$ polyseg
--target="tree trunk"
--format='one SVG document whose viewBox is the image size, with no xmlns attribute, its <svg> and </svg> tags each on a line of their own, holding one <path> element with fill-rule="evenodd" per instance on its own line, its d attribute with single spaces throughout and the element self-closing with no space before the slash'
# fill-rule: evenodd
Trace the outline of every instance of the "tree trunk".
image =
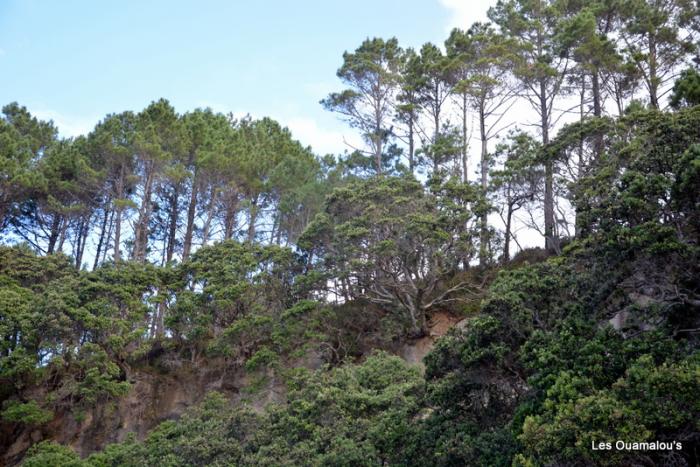
<svg viewBox="0 0 700 467">
<path fill-rule="evenodd" d="M 512 223 L 513 204 L 509 202 L 507 206 L 505 232 L 504 244 L 503 263 L 510 261 L 510 247 Z"/>
<path fill-rule="evenodd" d="M 650 103 L 653 108 L 659 110 L 658 93 L 658 88 L 659 84 L 658 81 L 656 39 L 653 33 L 649 32 L 649 81 Z"/>
<path fill-rule="evenodd" d="M 275 240 L 275 234 L 277 227 L 278 219 L 278 215 L 274 215 L 273 217 L 273 221 L 272 226 L 270 230 L 269 244 L 274 244 Z"/>
<path fill-rule="evenodd" d="M 121 234 L 122 212 L 123 208 L 118 207 L 116 211 L 115 229 L 114 242 L 114 262 L 116 263 L 120 262 L 121 258 L 120 247 L 121 238 Z"/>
<path fill-rule="evenodd" d="M 78 220 L 76 230 L 75 241 L 73 245 L 73 258 L 76 269 L 79 269 L 80 261 L 80 254 L 82 239 L 83 222 Z"/>
<path fill-rule="evenodd" d="M 468 183 L 468 158 L 467 127 L 467 95 L 466 93 L 463 94 L 462 111 L 462 173 L 463 183 Z"/>
<path fill-rule="evenodd" d="M 281 219 L 276 230 L 276 235 L 275 242 L 277 245 L 281 245 L 281 231 L 282 233 Z M 287 238 L 286 243 L 290 242 L 289 241 L 289 232 L 286 237 Z"/>
<path fill-rule="evenodd" d="M 48 238 L 47 254 L 53 254 L 55 249 L 56 243 L 59 237 L 61 220 L 61 215 L 55 214 L 53 218 L 52 224 L 51 226 L 49 240 Z"/>
<path fill-rule="evenodd" d="M 62 219 L 62 226 L 60 229 L 60 233 L 59 237 L 58 246 L 55 251 L 62 252 L 63 250 L 63 246 L 66 238 L 66 234 L 68 227 L 69 223 L 64 219 Z"/>
<path fill-rule="evenodd" d="M 187 213 L 187 221 L 186 230 L 183 242 L 183 247 L 182 260 L 184 261 L 189 257 L 191 249 L 194 229 L 194 221 L 196 212 L 197 194 L 197 173 L 196 170 L 193 179 L 189 203 Z"/>
<path fill-rule="evenodd" d="M 169 263 L 172 259 L 174 254 L 176 241 L 177 227 L 179 216 L 179 205 L 180 183 L 177 183 L 173 191 L 170 201 L 170 220 L 168 234 L 168 239 L 166 255 L 166 263 Z"/>
<path fill-rule="evenodd" d="M 375 154 L 374 152 L 375 163 L 377 174 L 382 174 L 382 150 L 381 119 L 381 99 L 378 99 L 375 103 L 374 112 L 375 110 L 374 132 L 375 130 L 374 139 L 374 146 Z"/>
<path fill-rule="evenodd" d="M 412 115 L 409 119 L 409 128 L 408 143 L 409 149 L 408 147 L 409 153 L 409 168 L 412 175 L 415 167 L 414 154 L 414 124 Z"/>
<path fill-rule="evenodd" d="M 134 246 L 132 255 L 133 259 L 139 262 L 145 262 L 148 239 L 148 230 L 150 221 L 152 188 L 154 175 L 152 167 L 146 176 L 144 186 L 144 190 L 142 202 L 139 212 L 139 216 L 136 227 L 135 232 Z"/>
<path fill-rule="evenodd" d="M 215 213 L 217 190 L 212 186 L 209 199 L 210 201 L 206 219 L 203 226 L 202 233 L 202 246 L 206 245 L 209 239 L 209 234 L 211 226 Z"/>
<path fill-rule="evenodd" d="M 593 108 L 593 112 L 595 117 L 601 117 L 602 115 L 601 97 L 600 88 L 600 78 L 597 70 L 592 73 L 592 86 Z"/>
<path fill-rule="evenodd" d="M 378 174 L 382 173 L 381 149 L 382 143 L 378 140 L 382 137 L 378 134 L 375 138 L 375 143 L 377 148 L 375 151 L 375 166 Z"/>
<path fill-rule="evenodd" d="M 439 169 L 439 163 L 438 156 L 435 151 L 436 145 L 438 141 L 439 133 L 439 112 L 436 107 L 433 113 L 435 129 L 434 128 L 433 143 L 433 150 L 432 148 L 433 156 L 433 173 L 437 173 Z"/>
<path fill-rule="evenodd" d="M 78 241 L 78 245 L 76 257 L 76 268 L 80 269 L 84 253 L 85 247 L 87 240 L 90 221 L 91 216 L 89 215 L 80 223 Z"/>
<path fill-rule="evenodd" d="M 411 322 L 410 337 L 415 338 L 419 338 L 426 335 L 427 331 L 426 313 L 422 305 L 422 300 L 421 293 L 419 290 L 418 296 L 414 298 L 414 303 L 409 307 L 409 317 Z"/>
<path fill-rule="evenodd" d="M 153 337 L 159 339 L 163 337 L 164 333 L 164 316 L 167 308 L 165 302 L 161 300 L 158 304 L 154 317 L 153 330 Z"/>
<path fill-rule="evenodd" d="M 6 220 L 6 214 L 7 210 L 5 197 L 4 195 L 0 201 L 0 232 L 4 231 Z"/>
<path fill-rule="evenodd" d="M 480 104 L 479 111 L 480 136 L 481 140 L 481 184 L 482 193 L 485 201 L 488 185 L 488 152 L 487 143 L 488 145 L 485 122 L 484 102 L 482 100 Z M 480 243 L 479 260 L 480 266 L 485 266 L 487 259 L 488 230 L 487 211 L 481 215 L 480 222 Z"/>
<path fill-rule="evenodd" d="M 117 199 L 116 201 L 120 203 L 116 208 L 115 234 L 114 253 L 114 262 L 117 263 L 121 260 L 120 244 L 121 240 L 121 233 L 122 215 L 124 207 L 121 203 L 123 200 L 125 185 L 125 166 L 122 164 L 120 168 L 120 177 L 117 188 Z"/>
<path fill-rule="evenodd" d="M 255 240 L 256 232 L 256 228 L 255 226 L 257 219 L 258 214 L 257 197 L 252 200 L 249 210 L 249 221 L 247 239 L 248 242 L 251 243 Z"/>
<path fill-rule="evenodd" d="M 102 259 L 103 264 L 106 260 L 106 257 L 109 250 L 110 244 L 110 240 L 112 237 L 112 232 L 114 225 L 114 210 L 112 210 L 110 216 L 108 231 L 106 238 L 106 242 L 103 250 Z"/>
<path fill-rule="evenodd" d="M 93 268 L 93 270 L 97 268 L 105 239 L 106 232 L 110 214 L 112 211 L 107 208 L 108 202 L 105 204 L 103 220 L 101 227 L 100 235 L 98 241 Z"/>
<path fill-rule="evenodd" d="M 557 249 L 554 228 L 554 211 L 553 188 L 553 169 L 551 160 L 545 163 L 545 197 L 544 201 L 545 227 L 545 248 L 549 251 L 556 251 Z"/>
<path fill-rule="evenodd" d="M 545 235 L 545 248 L 550 251 L 557 251 L 557 246 L 555 236 L 554 206 L 553 189 L 553 163 L 548 158 L 545 162 L 545 182 L 544 205 Z M 543 147 L 549 143 L 549 113 L 547 107 L 547 101 L 546 84 L 544 80 L 540 80 L 540 113 L 541 119 L 542 141 Z"/>
<path fill-rule="evenodd" d="M 234 234 L 234 228 L 236 224 L 236 220 L 238 203 L 231 196 L 226 204 L 226 209 L 224 219 L 224 239 L 231 239 Z"/>
</svg>

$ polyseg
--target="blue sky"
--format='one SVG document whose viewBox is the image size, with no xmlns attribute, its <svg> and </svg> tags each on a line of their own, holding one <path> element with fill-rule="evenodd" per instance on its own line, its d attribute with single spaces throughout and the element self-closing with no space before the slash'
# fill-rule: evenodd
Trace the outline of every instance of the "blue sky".
<svg viewBox="0 0 700 467">
<path fill-rule="evenodd" d="M 418 46 L 427 41 L 442 43 L 452 25 L 467 28 L 472 22 L 484 19 L 490 0 L 356 0 L 344 2 L 327 0 L 265 1 L 201 0 L 197 1 L 153 0 L 105 1 L 71 0 L 0 0 L 0 105 L 17 101 L 41 117 L 54 120 L 64 136 L 84 133 L 107 113 L 142 109 L 151 101 L 164 96 L 181 112 L 208 105 L 217 111 L 273 117 L 289 127 L 297 138 L 320 153 L 343 150 L 343 138 L 353 141 L 353 132 L 317 103 L 322 97 L 341 86 L 334 73 L 341 63 L 343 51 L 355 49 L 366 37 L 397 37 L 402 46 Z"/>
</svg>

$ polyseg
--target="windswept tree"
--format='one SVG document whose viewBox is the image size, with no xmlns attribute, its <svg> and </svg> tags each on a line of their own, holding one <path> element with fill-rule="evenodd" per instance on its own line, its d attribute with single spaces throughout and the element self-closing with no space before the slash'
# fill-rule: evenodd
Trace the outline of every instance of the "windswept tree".
<svg viewBox="0 0 700 467">
<path fill-rule="evenodd" d="M 67 239 L 73 244 L 72 253 L 76 267 L 80 267 L 94 216 L 99 205 L 99 194 L 102 187 L 102 175 L 93 164 L 96 160 L 88 158 L 86 138 L 80 137 L 74 140 L 59 141 L 48 150 L 37 166 L 42 178 L 41 190 L 36 193 L 31 211 L 30 211 L 35 223 L 48 233 L 47 253 L 61 252 Z"/>
<path fill-rule="evenodd" d="M 512 52 L 516 47 L 515 42 L 495 32 L 491 25 L 483 23 L 476 23 L 466 33 L 457 29 L 453 30 L 446 43 L 448 54 L 455 62 L 460 64 L 461 72 L 455 86 L 459 88 L 470 108 L 477 112 L 481 148 L 480 155 L 480 182 L 483 193 L 487 193 L 489 180 L 489 156 L 488 143 L 502 128 L 503 117 L 514 101 L 515 91 L 510 82 L 510 72 L 516 56 Z M 480 264 L 484 265 L 486 261 L 488 241 L 487 211 L 481 215 L 480 256 Z M 467 167 L 467 161 L 463 160 L 464 171 Z M 466 146 L 462 151 L 466 158 Z M 467 131 L 464 127 L 463 134 Z"/>
<path fill-rule="evenodd" d="M 210 239 L 214 238 L 216 229 L 213 222 L 215 218 L 218 222 L 221 238 L 225 240 L 234 238 L 240 229 L 239 218 L 243 210 L 244 197 L 242 180 L 246 177 L 243 172 L 243 165 L 245 161 L 241 147 L 241 135 L 240 126 L 242 121 L 251 121 L 249 117 L 238 120 L 229 115 L 227 127 L 222 134 L 222 139 L 216 151 L 210 152 L 203 162 L 207 175 L 208 207 L 202 230 L 202 244 L 205 245 Z"/>
<path fill-rule="evenodd" d="M 343 64 L 336 74 L 348 88 L 340 92 L 331 94 L 320 102 L 326 109 L 340 114 L 353 127 L 358 129 L 370 149 L 366 152 L 374 158 L 377 174 L 382 172 L 382 157 L 385 143 L 391 132 L 390 124 L 392 112 L 392 105 L 397 86 L 401 52 L 398 42 L 394 37 L 386 41 L 380 38 L 366 39 L 353 53 L 347 52 L 343 53 Z"/>
<path fill-rule="evenodd" d="M 648 92 L 650 106 L 658 110 L 661 106 L 661 99 L 668 91 L 668 86 L 677 75 L 678 67 L 683 64 L 695 47 L 692 36 L 688 29 L 698 13 L 697 7 L 692 0 L 624 0 L 621 7 L 623 22 L 621 36 L 625 46 L 625 53 L 629 61 L 634 64 L 641 75 Z"/>
<path fill-rule="evenodd" d="M 520 93 L 528 102 L 539 118 L 537 125 L 540 130 L 542 144 L 547 145 L 550 139 L 550 131 L 556 122 L 555 102 L 566 90 L 566 80 L 569 70 L 569 62 L 567 57 L 556 53 L 556 28 L 561 14 L 553 0 L 499 0 L 496 6 L 489 10 L 489 18 L 499 26 L 502 33 L 516 42 L 517 61 L 512 71 L 521 83 Z M 544 210 L 544 225 L 545 247 L 550 250 L 559 250 L 557 238 L 553 181 L 553 162 L 546 159 L 544 163 L 545 175 Z"/>
<path fill-rule="evenodd" d="M 471 137 L 469 126 L 471 106 L 468 82 L 472 69 L 470 61 L 467 55 L 467 46 L 466 33 L 460 29 L 454 28 L 445 42 L 446 52 L 450 62 L 450 78 L 452 86 L 452 98 L 458 109 L 460 120 L 459 126 L 460 136 L 460 168 L 462 181 L 466 184 L 469 180 L 469 144 Z"/>
<path fill-rule="evenodd" d="M 269 244 L 295 243 L 305 228 L 322 206 L 326 193 L 326 189 L 321 178 L 321 167 L 318 161 L 310 149 L 293 143 L 291 147 L 292 151 L 275 168 L 270 175 L 271 197 L 274 208 L 269 239 Z"/>
<path fill-rule="evenodd" d="M 571 74 L 571 79 L 580 85 L 579 121 L 583 121 L 590 114 L 589 103 L 592 103 L 592 115 L 596 118 L 602 118 L 605 98 L 603 82 L 607 79 L 613 84 L 613 91 L 617 94 L 620 84 L 616 80 L 619 76 L 619 72 L 624 69 L 624 64 L 612 35 L 616 33 L 616 26 L 619 22 L 618 14 L 619 4 L 618 0 L 598 0 L 594 1 L 568 2 L 558 26 L 557 40 L 559 44 L 561 54 L 570 56 L 577 65 Z M 603 146 L 603 137 L 600 135 L 592 141 L 594 157 L 600 156 Z M 585 142 L 581 139 L 579 147 L 579 159 L 584 160 Z M 634 82 L 635 73 L 625 77 L 627 84 Z M 618 103 L 620 97 L 615 96 Z"/>
<path fill-rule="evenodd" d="M 151 104 L 136 117 L 136 134 L 134 142 L 139 180 L 138 188 L 140 195 L 140 199 L 134 231 L 132 258 L 141 262 L 145 261 L 148 254 L 148 244 L 151 231 L 151 221 L 154 202 L 153 198 L 164 178 L 164 170 L 169 162 L 179 157 L 183 150 L 182 133 L 179 118 L 171 104 L 165 98 Z"/>
<path fill-rule="evenodd" d="M 258 233 L 257 224 L 261 211 L 274 201 L 274 186 L 271 178 L 282 162 L 291 159 L 297 159 L 305 150 L 298 141 L 292 139 L 291 134 L 286 127 L 282 127 L 272 119 L 266 118 L 259 120 L 252 120 L 247 118 L 237 122 L 237 143 L 234 149 L 239 169 L 236 180 L 244 199 L 248 213 L 247 241 L 251 242 L 255 240 Z"/>
<path fill-rule="evenodd" d="M 610 137 L 614 131 L 614 121 L 607 117 L 598 118 L 586 116 L 583 120 L 565 125 L 553 139 L 548 147 L 544 148 L 545 156 L 553 160 L 555 164 L 555 186 L 558 196 L 567 199 L 574 208 L 574 222 L 575 230 L 574 235 L 580 237 L 582 233 L 579 228 L 578 211 L 574 202 L 577 195 L 575 192 L 580 180 L 590 174 L 599 164 L 599 159 L 605 157 L 604 153 L 610 143 Z"/>
<path fill-rule="evenodd" d="M 558 31 L 556 39 L 559 44 L 561 54 L 570 56 L 578 65 L 579 71 L 582 76 L 581 84 L 584 91 L 590 83 L 590 100 L 592 104 L 593 117 L 601 117 L 603 113 L 604 96 L 603 91 L 603 83 L 606 77 L 622 68 L 622 58 L 618 52 L 616 43 L 613 39 L 613 34 L 617 33 L 617 25 L 619 21 L 619 0 L 606 0 L 584 1 L 568 1 L 562 12 L 562 16 L 557 27 Z"/>
<path fill-rule="evenodd" d="M 161 263 L 165 264 L 171 262 L 177 253 L 182 251 L 182 238 L 179 234 L 182 223 L 183 206 L 186 201 L 185 194 L 189 187 L 191 174 L 189 170 L 190 160 L 189 144 L 188 139 L 190 135 L 185 129 L 182 118 L 178 116 L 177 122 L 174 126 L 170 146 L 171 154 L 162 170 L 161 182 L 157 191 L 157 202 L 158 216 L 154 223 L 154 236 L 162 242 Z"/>
<path fill-rule="evenodd" d="M 418 59 L 417 93 L 422 112 L 429 120 L 432 126 L 432 135 L 427 136 L 424 142 L 425 150 L 432 163 L 433 173 L 437 173 L 441 165 L 453 156 L 453 149 L 447 132 L 442 131 L 445 107 L 452 92 L 451 73 L 451 61 L 437 46 L 431 43 L 427 43 L 422 46 Z M 445 152 L 446 147 L 451 148 Z"/>
<path fill-rule="evenodd" d="M 459 261 L 469 255 L 471 242 L 469 231 L 464 228 L 472 216 L 465 206 L 473 200 L 474 192 L 466 185 L 449 183 L 439 188 L 440 194 L 426 193 L 420 183 L 413 178 L 393 177 L 377 177 L 367 180 L 354 182 L 337 189 L 328 197 L 323 210 L 308 227 L 299 243 L 311 257 L 322 256 L 321 264 L 315 265 L 325 273 L 327 280 L 335 285 L 333 291 L 347 299 L 364 298 L 390 311 L 397 311 L 406 324 L 411 336 L 422 336 L 427 330 L 427 315 L 437 307 L 458 299 L 457 292 L 463 297 L 468 288 L 465 282 L 451 280 L 459 267 Z M 453 202 L 456 196 L 460 202 Z"/>
<path fill-rule="evenodd" d="M 206 209 L 207 200 L 210 204 L 215 201 L 217 188 L 210 185 L 215 171 L 211 169 L 211 160 L 219 157 L 224 153 L 226 142 L 226 135 L 232 130 L 228 121 L 224 115 L 215 113 L 208 109 L 202 110 L 198 109 L 182 116 L 184 130 L 187 134 L 186 162 L 185 167 L 188 173 L 188 185 L 189 194 L 186 206 L 185 232 L 183 236 L 182 259 L 186 260 L 192 252 L 197 228 L 197 219 Z"/>
<path fill-rule="evenodd" d="M 103 217 L 96 255 L 95 267 L 100 256 L 105 259 L 110 248 L 110 244 L 112 237 L 113 259 L 117 263 L 122 259 L 121 248 L 123 240 L 122 234 L 123 222 L 130 209 L 136 206 L 133 196 L 137 177 L 135 173 L 136 165 L 133 146 L 136 128 L 136 121 L 135 116 L 131 111 L 106 116 L 88 136 L 88 143 L 89 149 L 98 162 L 104 172 L 104 181 L 102 205 Z"/>
<path fill-rule="evenodd" d="M 27 200 L 35 194 L 42 182 L 40 173 L 35 170 L 35 164 L 56 141 L 57 131 L 52 122 L 44 122 L 31 115 L 26 108 L 16 103 L 12 103 L 3 107 L 0 119 L 0 231 L 5 232 L 9 230 L 10 224 L 14 224 L 14 230 L 26 241 L 30 242 L 34 248 L 40 251 L 45 251 L 46 246 L 38 244 L 32 233 L 34 229 L 30 228 L 29 237 L 26 230 L 21 226 L 27 219 L 21 219 L 20 210 L 20 204 L 26 204 Z"/>
<path fill-rule="evenodd" d="M 407 48 L 401 55 L 398 91 L 396 97 L 394 119 L 404 131 L 394 129 L 393 134 L 406 145 L 409 172 L 414 173 L 418 164 L 416 153 L 417 143 L 423 134 L 419 121 L 420 113 L 420 104 L 419 91 L 421 83 L 419 55 L 411 48 Z"/>
<path fill-rule="evenodd" d="M 512 132 L 507 141 L 497 146 L 494 153 L 494 161 L 500 163 L 500 167 L 492 172 L 492 183 L 488 190 L 495 196 L 495 203 L 498 207 L 497 211 L 505 227 L 502 259 L 506 262 L 511 258 L 511 241 L 521 248 L 517 238 L 514 226 L 514 217 L 517 211 L 531 206 L 541 191 L 542 172 L 537 161 L 537 155 L 540 149 L 539 143 L 527 133 L 521 132 Z"/>
</svg>

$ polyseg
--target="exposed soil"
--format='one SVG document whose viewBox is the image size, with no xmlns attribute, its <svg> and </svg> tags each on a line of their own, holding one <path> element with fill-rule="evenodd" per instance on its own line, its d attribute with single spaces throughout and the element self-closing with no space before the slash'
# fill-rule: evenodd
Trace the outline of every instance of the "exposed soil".
<svg viewBox="0 0 700 467">
<path fill-rule="evenodd" d="M 262 410 L 268 403 L 284 401 L 285 385 L 273 374 L 257 375 L 264 377 L 264 383 L 255 393 L 246 390 L 253 382 L 253 378 L 240 368 L 232 366 L 221 360 L 209 360 L 204 364 L 185 364 L 167 371 L 159 371 L 151 367 L 131 369 L 127 378 L 133 385 L 128 395 L 116 401 L 99 404 L 94 408 L 86 411 L 80 420 L 72 412 L 58 413 L 52 421 L 39 428 L 30 428 L 17 424 L 3 424 L 0 433 L 0 461 L 0 466 L 18 464 L 29 447 L 42 440 L 52 440 L 69 446 L 83 457 L 103 448 L 108 444 L 123 441 L 129 433 L 135 433 L 140 440 L 152 429 L 164 420 L 179 418 L 186 408 L 198 404 L 209 391 L 220 391 L 234 403 L 246 404 L 255 410 Z M 437 339 L 445 334 L 452 327 L 467 320 L 441 311 L 433 314 L 428 324 L 429 332 L 427 336 L 402 344 L 396 353 L 408 362 L 424 369 L 423 358 L 433 347 Z M 309 356 L 287 364 L 312 369 L 318 369 L 322 364 L 321 355 L 312 352 Z"/>
<path fill-rule="evenodd" d="M 429 331 L 427 335 L 421 338 L 403 344 L 400 349 L 398 355 L 408 362 L 417 365 L 424 371 L 424 366 L 423 359 L 433 347 L 437 339 L 447 333 L 449 329 L 466 320 L 467 318 L 455 316 L 449 313 L 442 311 L 438 311 L 433 314 L 428 324 Z"/>
</svg>

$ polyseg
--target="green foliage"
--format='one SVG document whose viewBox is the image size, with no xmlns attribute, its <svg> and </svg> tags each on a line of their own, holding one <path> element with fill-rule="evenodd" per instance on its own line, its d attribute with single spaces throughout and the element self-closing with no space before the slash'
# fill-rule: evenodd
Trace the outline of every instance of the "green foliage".
<svg viewBox="0 0 700 467">
<path fill-rule="evenodd" d="M 2 397 L 6 398 L 38 385 L 43 388 L 36 407 L 42 415 L 60 407 L 70 410 L 81 410 L 106 400 L 124 395 L 129 389 L 122 370 L 116 362 L 127 356 L 126 348 L 139 342 L 143 336 L 142 324 L 149 310 L 143 301 L 155 280 L 152 267 L 135 265 L 119 270 L 109 266 L 92 273 L 77 272 L 66 256 L 53 255 L 42 258 L 24 248 L 1 247 L 0 252 L 0 300 L 3 304 L 3 319 L 0 327 L 3 337 L 0 372 L 0 378 L 7 383 Z M 28 420 L 37 418 L 28 413 Z"/>
<path fill-rule="evenodd" d="M 177 296 L 177 306 L 180 306 L 180 297 L 187 311 L 195 311 L 208 319 L 203 324 L 223 329 L 234 322 L 236 318 L 250 311 L 263 311 L 271 308 L 277 309 L 293 302 L 293 290 L 295 273 L 299 267 L 299 262 L 290 249 L 273 246 L 267 247 L 228 241 L 212 247 L 204 248 L 198 251 L 190 261 L 181 265 L 178 272 L 181 281 L 186 285 Z M 185 313 L 181 319 L 177 308 L 169 324 L 183 338 L 195 337 L 188 333 L 194 332 L 198 336 L 202 331 L 196 327 L 199 318 Z"/>
<path fill-rule="evenodd" d="M 672 108 L 690 107 L 700 105 L 700 72 L 692 67 L 683 71 L 678 79 L 674 82 L 673 91 L 670 101 Z"/>
<path fill-rule="evenodd" d="M 426 313 L 453 298 L 450 294 L 467 287 L 461 283 L 445 290 L 437 286 L 447 280 L 456 272 L 459 260 L 469 258 L 472 253 L 470 232 L 462 229 L 472 216 L 464 204 L 475 197 L 470 187 L 450 181 L 433 183 L 433 193 L 426 193 L 416 180 L 406 177 L 377 177 L 368 180 L 355 182 L 334 191 L 327 199 L 324 209 L 309 226 L 300 242 L 310 256 L 323 258 L 318 265 L 328 278 L 335 278 L 335 292 L 347 298 L 364 298 L 389 310 L 395 309 L 411 334 L 422 335 L 426 328 Z"/>
<path fill-rule="evenodd" d="M 422 380 L 417 369 L 406 365 L 400 358 L 377 352 L 360 365 L 349 364 L 329 371 L 309 372 L 301 369 L 291 381 L 287 404 L 270 407 L 268 411 L 258 414 L 244 407 L 233 407 L 221 394 L 211 393 L 196 407 L 190 409 L 177 421 L 164 421 L 140 443 L 131 438 L 123 443 L 110 445 L 101 452 L 93 454 L 82 463 L 70 449 L 50 443 L 39 444 L 30 452 L 24 465 L 84 465 L 98 466 L 119 465 L 173 466 L 204 465 L 374 465 L 378 463 L 401 464 L 411 461 L 404 453 L 406 437 L 411 435 L 422 396 Z"/>
<path fill-rule="evenodd" d="M 405 436 L 411 432 L 411 418 L 417 414 L 422 390 L 421 379 L 417 369 L 409 367 L 399 358 L 377 353 L 360 365 L 347 365 L 329 371 L 312 374 L 301 372 L 290 384 L 287 406 L 271 409 L 268 421 L 261 434 L 259 451 L 254 459 L 259 464 L 296 465 L 300 464 L 321 465 L 375 465 L 381 462 L 397 463 L 401 461 Z"/>
<path fill-rule="evenodd" d="M 69 390 L 73 393 L 85 404 L 89 406 L 104 398 L 118 397 L 127 394 L 131 385 L 125 381 L 120 381 L 121 371 L 117 364 L 109 360 L 107 353 L 97 345 L 88 343 L 82 346 L 78 355 L 77 370 L 74 380 L 68 383 Z"/>
<path fill-rule="evenodd" d="M 509 144 L 503 142 L 497 146 L 492 157 L 492 162 L 497 161 L 502 162 L 502 169 L 491 171 L 491 182 L 489 190 L 494 198 L 494 203 L 505 222 L 503 259 L 509 261 L 511 240 L 515 238 L 513 230 L 513 217 L 516 212 L 532 205 L 536 194 L 541 191 L 540 186 L 543 180 L 543 175 L 538 163 L 537 158 L 540 151 L 540 145 L 529 135 L 522 132 L 514 131 L 509 134 Z"/>
<path fill-rule="evenodd" d="M 289 249 L 275 246 L 264 246 L 228 241 L 214 246 L 201 249 L 178 268 L 175 289 L 175 303 L 166 320 L 166 325 L 174 334 L 174 339 L 183 350 L 187 349 L 192 356 L 205 352 L 211 356 L 222 356 L 245 365 L 250 371 L 263 367 L 274 367 L 283 356 L 298 357 L 315 346 L 323 337 L 321 322 L 321 304 L 313 300 L 305 299 L 307 284 L 297 282 L 302 264 L 299 257 Z"/>
<path fill-rule="evenodd" d="M 426 390 L 434 409 L 421 428 L 423 444 L 432 453 L 429 459 L 447 464 L 487 464 L 464 444 L 474 445 L 487 433 L 503 433 L 504 458 L 494 463 L 526 465 L 584 463 L 610 465 L 639 462 L 643 457 L 663 465 L 673 459 L 692 460 L 699 407 L 691 395 L 698 388 L 696 327 L 698 323 L 696 301 L 686 297 L 697 297 L 697 258 L 695 189 L 678 189 L 679 183 L 694 183 L 697 134 L 696 114 L 690 109 L 676 114 L 636 113 L 619 122 L 620 138 L 613 133 L 607 143 L 609 152 L 592 166 L 591 180 L 583 179 L 578 187 L 587 189 L 586 209 L 579 209 L 585 238 L 569 245 L 561 257 L 500 272 L 482 306 L 482 315 L 444 337 L 426 359 Z M 683 441 L 683 452 L 592 451 L 591 442 L 629 441 Z M 588 223 L 591 213 L 596 212 L 596 222 Z M 615 330 L 607 322 L 620 323 Z"/>
<path fill-rule="evenodd" d="M 164 462 L 168 465 L 176 466 L 193 465 L 239 465 L 243 461 L 245 442 L 254 436 L 259 422 L 252 412 L 242 409 L 232 409 L 224 397 L 216 393 L 210 393 L 200 405 L 184 414 L 177 422 L 167 421 L 157 427 L 140 446 L 131 441 L 117 446 L 111 446 L 102 453 L 91 456 L 87 462 L 98 464 L 114 459 L 123 459 L 136 453 L 141 456 L 127 461 L 127 465 L 160 465 Z"/>
<path fill-rule="evenodd" d="M 395 38 L 384 40 L 380 38 L 366 39 L 353 53 L 345 52 L 343 56 L 343 65 L 337 70 L 337 76 L 349 87 L 340 92 L 332 93 L 320 103 L 327 109 L 338 113 L 346 119 L 352 127 L 357 128 L 368 145 L 374 160 L 376 173 L 381 173 L 383 169 L 382 164 L 384 151 L 383 147 L 390 133 L 389 124 L 391 96 L 396 83 L 401 51 Z"/>
<path fill-rule="evenodd" d="M 24 201 L 42 182 L 41 174 L 34 169 L 34 162 L 41 153 L 50 146 L 56 136 L 57 130 L 51 123 L 43 122 L 32 116 L 25 107 L 21 107 L 16 102 L 3 106 L 0 121 L 0 233 L 5 234 L 7 228 L 13 220 L 16 203 Z"/>
<path fill-rule="evenodd" d="M 27 457 L 22 464 L 25 467 L 43 467 L 47 466 L 66 467 L 83 467 L 87 464 L 82 461 L 78 455 L 70 448 L 50 441 L 44 441 L 32 446 L 28 452 Z"/>
<path fill-rule="evenodd" d="M 595 390 L 591 381 L 584 377 L 577 377 L 568 372 L 561 372 L 552 387 L 547 391 L 542 414 L 526 417 L 521 438 L 526 451 L 540 460 L 563 462 L 584 459 L 601 465 L 614 465 L 634 459 L 638 454 L 616 450 L 612 452 L 591 451 L 591 444 L 606 440 L 619 440 L 627 442 L 662 441 L 671 442 L 680 440 L 679 433 L 697 430 L 696 416 L 700 408 L 694 396 L 700 388 L 700 376 L 697 357 L 692 357 L 677 364 L 655 364 L 652 356 L 646 355 L 631 363 L 624 376 L 606 389 Z"/>
<path fill-rule="evenodd" d="M 345 52 L 338 76 L 347 88 L 321 101 L 359 130 L 369 150 L 319 159 L 273 119 L 232 118 L 204 108 L 180 116 L 165 98 L 140 111 L 109 115 L 87 136 L 62 141 L 52 123 L 38 120 L 17 103 L 5 106 L 0 117 L 0 233 L 3 242 L 26 244 L 0 248 L 0 395 L 3 439 L 55 438 L 54 424 L 79 425 L 115 406 L 142 372 L 157 380 L 221 368 L 224 376 L 250 372 L 235 402 L 213 392 L 177 419 L 164 421 L 140 441 L 133 435 L 82 460 L 68 447 L 42 441 L 31 448 L 23 465 L 642 465 L 682 465 L 698 463 L 700 278 L 700 76 L 695 68 L 684 71 L 673 86 L 672 112 L 660 112 L 662 92 L 697 47 L 697 5 L 687 0 L 498 1 L 488 14 L 495 24 L 475 24 L 467 31 L 453 30 L 443 50 L 428 42 L 418 52 L 400 48 L 396 39 L 367 39 L 354 52 Z M 505 223 L 504 262 L 509 261 L 517 210 L 533 210 L 542 197 L 547 251 L 532 249 L 493 274 L 489 214 L 496 206 Z M 456 303 L 468 303 L 475 313 L 440 339 L 425 359 L 425 374 L 376 348 L 397 350 L 409 338 L 424 346 L 431 313 L 460 309 Z M 491 155 L 488 146 L 513 96 L 524 97 L 538 115 L 542 144 L 517 131 Z M 469 184 L 467 107 L 477 112 L 481 145 L 481 184 Z M 596 451 L 593 443 L 616 441 L 682 441 L 683 451 Z M 551 141 L 549 132 L 558 122 L 559 96 L 579 91 L 581 120 L 565 126 Z M 288 386 L 260 412 L 247 408 L 244 395 L 282 383 Z M 576 228 L 563 250 L 556 238 L 565 226 L 565 199 L 575 211 Z M 444 110 L 451 97 L 462 111 L 462 129 L 449 126 Z M 413 177 L 423 154 L 433 162 L 425 184 Z M 96 246 L 93 271 L 88 272 L 83 260 L 87 244 Z M 615 101 L 620 118 L 607 117 L 606 98 Z M 398 160 L 404 154 L 399 139 L 408 145 L 408 172 Z M 633 89 L 644 83 L 649 103 Z M 480 268 L 472 264 L 478 249 Z M 101 430 L 100 419 L 88 429 Z"/>
<path fill-rule="evenodd" d="M 51 411 L 41 408 L 36 401 L 32 400 L 26 403 L 22 403 L 17 401 L 10 401 L 6 403 L 1 415 L 4 420 L 11 422 L 15 422 L 24 423 L 30 425 L 40 425 L 53 419 L 54 415 Z"/>
<path fill-rule="evenodd" d="M 675 0 L 667 2 L 650 2 L 643 0 L 627 0 L 620 2 L 619 8 L 623 26 L 621 31 L 625 39 L 626 48 L 625 53 L 629 61 L 635 64 L 640 71 L 644 82 L 649 92 L 651 108 L 657 109 L 661 107 L 659 100 L 659 90 L 663 84 L 668 83 L 675 69 L 694 48 L 692 37 L 683 30 L 697 15 L 697 7 L 689 0 Z"/>
</svg>

